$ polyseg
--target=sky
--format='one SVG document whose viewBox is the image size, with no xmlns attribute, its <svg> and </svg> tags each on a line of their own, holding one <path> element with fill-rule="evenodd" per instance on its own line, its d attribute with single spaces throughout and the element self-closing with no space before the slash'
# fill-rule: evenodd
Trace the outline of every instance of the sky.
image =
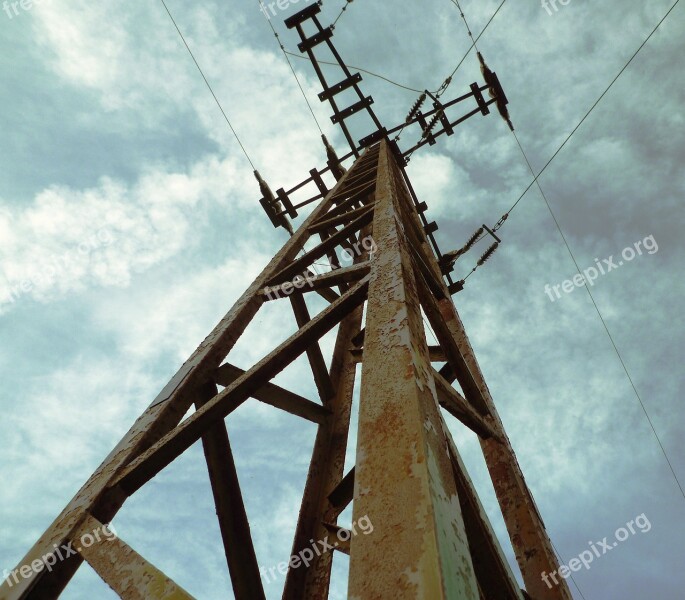
<svg viewBox="0 0 685 600">
<path fill-rule="evenodd" d="M 0 11 L 0 132 L 0 380 L 0 571 L 12 569 L 141 413 L 286 240 L 286 231 L 273 228 L 258 204 L 259 191 L 248 163 L 159 0 L 98 2 L 47 0 Z M 680 481 L 685 481 L 682 363 L 683 226 L 685 73 L 681 67 L 685 9 L 680 3 L 540 178 L 541 186 L 581 270 L 615 264 L 592 283 L 592 294 L 644 406 L 640 402 L 586 290 L 569 282 L 577 271 L 543 198 L 535 187 L 526 194 L 500 231 L 503 244 L 454 299 L 550 536 L 565 564 L 632 521 L 644 525 L 572 577 L 574 598 L 677 600 L 685 586 L 685 501 L 645 414 L 646 410 Z M 505 89 L 516 133 L 537 173 L 672 5 L 672 0 L 574 0 L 545 9 L 537 0 L 507 1 L 478 44 Z M 326 163 L 320 133 L 256 1 L 208 0 L 200 4 L 166 1 L 254 164 L 274 189 L 295 184 Z M 530 183 L 531 174 L 506 124 L 495 114 L 472 118 L 413 156 L 407 172 L 440 228 L 436 235 L 443 251 L 459 248 L 479 226 L 497 222 Z M 119 536 L 197 598 L 233 598 L 201 448 L 197 444 L 132 497 L 112 522 Z M 447 0 L 372 2 L 356 0 L 336 23 L 334 42 L 346 62 L 412 88 L 436 90 L 470 46 L 455 4 Z M 268 568 L 288 558 L 314 434 L 312 426 L 251 400 L 227 419 L 259 563 Z M 449 416 L 449 425 L 509 561 L 517 568 L 476 438 Z M 230 359 L 247 368 L 290 332 L 292 317 L 271 307 L 259 315 Z M 401 123 L 418 94 L 363 73 L 376 113 L 386 126 Z M 309 63 L 291 59 L 323 130 L 341 155 L 347 151 L 345 140 L 316 96 L 321 87 Z M 85 564 L 62 596 L 72 600 L 117 597 Z M 463 0 L 462 7 L 474 33 L 480 32 L 499 4 L 499 0 Z M 305 363 L 298 361 L 276 381 L 312 399 L 316 393 Z M 472 81 L 482 81 L 474 54 L 469 54 L 443 98 L 466 94 Z M 271 20 L 289 51 L 300 41 L 281 22 L 306 4 L 284 0 Z M 345 598 L 347 558 L 336 554 L 331 598 Z M 456 278 L 469 274 L 484 244 L 457 261 Z M 321 22 L 332 23 L 345 2 L 324 0 Z M 280 597 L 283 578 L 264 585 L 269 599 Z M 359 124 L 356 137 L 372 133 Z"/>
</svg>

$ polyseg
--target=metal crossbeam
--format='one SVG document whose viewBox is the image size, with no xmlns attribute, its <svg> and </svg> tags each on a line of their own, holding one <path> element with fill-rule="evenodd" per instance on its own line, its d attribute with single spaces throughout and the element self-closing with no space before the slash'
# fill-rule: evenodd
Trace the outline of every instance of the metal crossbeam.
<svg viewBox="0 0 685 600">
<path fill-rule="evenodd" d="M 336 162 L 341 163 L 352 157 L 358 157 L 363 149 L 372 146 L 398 132 L 418 127 L 421 133 L 421 139 L 407 150 L 395 149 L 396 155 L 404 167 L 415 152 L 427 144 L 433 145 L 441 135 L 453 135 L 455 127 L 476 114 L 489 115 L 489 106 L 498 102 L 504 107 L 507 101 L 496 74 L 489 71 L 490 82 L 482 85 L 471 83 L 470 92 L 444 103 L 431 95 L 434 100 L 434 108 L 424 113 L 419 111 L 405 122 L 388 129 L 382 125 L 372 108 L 373 98 L 363 94 L 359 84 L 363 81 L 360 73 L 351 73 L 332 42 L 333 27 L 324 28 L 318 18 L 320 8 L 318 3 L 307 7 L 285 20 L 286 27 L 297 30 L 300 37 L 300 50 L 306 52 L 323 87 L 323 91 L 319 95 L 320 101 L 328 101 L 333 109 L 332 122 L 339 125 L 352 151 Z M 263 195 L 260 201 L 274 226 L 290 228 L 289 219 L 297 217 L 297 210 L 325 197 L 327 191 L 323 176 L 334 171 L 330 159 L 328 166 L 322 169 L 311 169 L 309 177 L 287 191 L 281 188 L 274 195 L 260 179 Z M 325 45 L 333 56 L 344 76 L 342 80 L 333 85 L 329 84 L 319 63 L 315 49 Z M 366 114 L 372 127 L 370 134 L 355 142 L 345 120 L 358 113 Z M 435 253 L 441 261 L 442 255 L 434 236 L 437 225 L 426 220 L 425 207 L 419 211 L 419 217 Z M 475 102 L 476 107 L 453 120 L 448 117 L 447 110 L 471 99 Z M 336 99 L 344 91 L 352 91 L 358 100 L 345 108 L 340 108 Z M 300 201 L 293 201 L 292 195 L 312 188 L 314 184 L 318 192 Z M 498 95 L 486 101 L 483 96 L 485 90 L 494 91 Z M 449 271 L 445 275 L 449 289 L 454 290 L 454 285 Z M 415 194 L 405 175 L 409 190 L 417 205 Z M 305 27 L 313 29 L 314 34 L 306 34 Z M 328 153 L 332 151 L 324 137 Z M 437 123 L 443 127 L 433 131 Z"/>
</svg>

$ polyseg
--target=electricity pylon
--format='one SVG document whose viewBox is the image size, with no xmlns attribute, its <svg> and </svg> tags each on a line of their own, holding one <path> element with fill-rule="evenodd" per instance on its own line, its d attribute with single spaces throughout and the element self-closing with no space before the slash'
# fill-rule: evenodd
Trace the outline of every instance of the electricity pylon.
<svg viewBox="0 0 685 600">
<path fill-rule="evenodd" d="M 0 586 L 0 599 L 57 598 L 85 560 L 122 599 L 192 597 L 120 538 L 80 548 L 51 565 L 50 570 L 20 568 L 53 555 L 59 547 L 75 547 L 82 536 L 113 520 L 127 499 L 198 441 L 202 442 L 234 594 L 238 600 L 266 598 L 224 419 L 250 398 L 311 422 L 317 429 L 291 556 L 301 555 L 313 540 L 326 540 L 334 534 L 345 542 L 318 553 L 305 564 L 289 561 L 283 600 L 327 599 L 336 552 L 350 554 L 349 599 L 401 599 L 569 600 L 572 597 L 564 579 L 549 588 L 541 576 L 560 569 L 543 523 L 515 456 L 451 296 L 445 265 L 419 202 L 403 167 L 407 157 L 381 128 L 357 147 L 346 129 L 352 150 L 350 169 L 344 169 L 330 147 L 327 169 L 310 171 L 320 202 L 129 431 L 20 563 L 19 572 Z M 526 589 L 520 590 L 449 431 L 442 410 L 450 413 L 478 435 Z M 269 302 L 290 303 L 298 328 L 257 363 L 244 371 L 230 362 L 231 351 L 262 307 Z M 306 356 L 320 400 L 317 403 L 270 381 L 301 356 Z M 311 199 L 296 207 L 289 198 L 294 190 L 273 193 L 259 175 L 263 206 L 277 227 Z M 355 468 L 344 472 L 358 362 L 362 364 Z M 338 524 L 339 515 L 352 503 L 353 523 L 366 517 L 374 524 L 371 535 L 353 535 Z M 301 24 L 319 11 L 315 4 L 289 20 L 310 44 L 330 43 L 330 34 L 305 38 Z M 334 352 L 327 362 L 319 342 L 328 332 L 337 330 Z M 324 83 L 324 99 L 356 85 L 360 78 L 330 88 Z M 424 328 L 424 314 L 439 341 L 438 346 L 428 346 Z M 326 299 L 326 307 L 311 315 L 311 295 Z M 480 85 L 461 99 L 474 98 L 484 115 Z M 314 264 L 319 260 L 329 260 L 330 270 L 317 273 Z M 444 107 L 436 108 L 437 119 L 449 126 Z M 329 190 L 321 174 L 334 174 L 336 181 Z M 350 266 L 340 266 L 341 253 L 353 258 Z M 356 111 L 336 111 L 342 121 Z"/>
</svg>

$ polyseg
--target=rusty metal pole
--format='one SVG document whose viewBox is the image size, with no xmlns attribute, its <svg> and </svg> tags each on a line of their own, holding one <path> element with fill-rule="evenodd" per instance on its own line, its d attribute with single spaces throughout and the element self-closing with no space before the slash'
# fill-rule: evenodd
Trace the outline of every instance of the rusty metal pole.
<svg viewBox="0 0 685 600">
<path fill-rule="evenodd" d="M 496 436 L 486 439 L 479 439 L 515 554 L 527 591 L 534 600 L 573 600 L 566 580 L 556 575 L 557 583 L 550 586 L 544 581 L 543 574 L 558 573 L 560 565 L 548 534 L 517 460 L 514 450 L 508 437 L 458 312 L 440 275 L 439 265 L 424 236 L 415 247 L 423 263 L 437 275 L 435 279 L 443 290 L 443 298 L 436 298 L 436 303 L 451 337 L 455 341 L 465 364 L 471 373 L 484 403 Z M 399 193 L 406 220 L 414 221 L 414 231 L 420 231 L 421 225 L 412 205 L 409 192 L 402 187 Z"/>
<path fill-rule="evenodd" d="M 392 156 L 385 140 L 382 144 L 378 173 L 373 233 L 377 250 L 371 267 L 362 373 L 353 518 L 353 525 L 366 516 L 371 522 L 374 530 L 366 535 L 359 533 L 352 538 L 349 581 L 349 598 L 354 600 L 395 599 L 479 599 L 479 594 L 450 462 L 442 430 L 437 399 L 408 244 L 399 221 L 396 191 L 399 184 L 391 167 Z"/>
<path fill-rule="evenodd" d="M 337 392 L 330 403 L 332 414 L 318 431 L 307 481 L 292 552 L 293 556 L 312 545 L 310 540 L 324 540 L 328 534 L 323 522 L 335 522 L 338 516 L 332 513 L 327 496 L 342 479 L 349 428 L 355 376 L 355 363 L 349 350 L 352 338 L 359 330 L 362 319 L 362 306 L 352 312 L 341 324 L 337 339 L 330 377 Z M 311 600 L 327 600 L 333 557 L 332 553 L 324 553 L 313 557 L 308 567 L 301 565 L 296 569 L 289 569 L 282 600 L 298 600 L 304 598 Z"/>
</svg>

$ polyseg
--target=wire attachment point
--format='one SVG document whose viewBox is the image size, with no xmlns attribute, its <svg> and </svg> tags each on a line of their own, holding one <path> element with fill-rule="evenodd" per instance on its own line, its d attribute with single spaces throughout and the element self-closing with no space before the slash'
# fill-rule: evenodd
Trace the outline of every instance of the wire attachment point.
<svg viewBox="0 0 685 600">
<path fill-rule="evenodd" d="M 284 227 L 292 237 L 294 233 L 293 228 L 290 222 L 283 212 L 284 208 L 280 201 L 273 193 L 268 185 L 263 179 L 256 169 L 254 175 L 259 184 L 260 190 L 263 196 L 260 200 L 261 205 L 275 228 Z M 292 206 L 287 208 L 292 208 Z"/>
<path fill-rule="evenodd" d="M 325 147 L 328 161 L 326 162 L 330 168 L 333 175 L 339 181 L 347 171 L 342 164 L 335 151 L 327 139 L 325 135 L 322 134 L 322 140 Z"/>
<path fill-rule="evenodd" d="M 497 76 L 488 66 L 485 62 L 482 55 L 478 50 L 477 55 L 480 65 L 481 72 L 489 89 L 490 96 L 496 100 L 496 105 L 501 116 L 507 123 L 511 131 L 515 131 L 507 107 L 508 101 Z"/>
</svg>

